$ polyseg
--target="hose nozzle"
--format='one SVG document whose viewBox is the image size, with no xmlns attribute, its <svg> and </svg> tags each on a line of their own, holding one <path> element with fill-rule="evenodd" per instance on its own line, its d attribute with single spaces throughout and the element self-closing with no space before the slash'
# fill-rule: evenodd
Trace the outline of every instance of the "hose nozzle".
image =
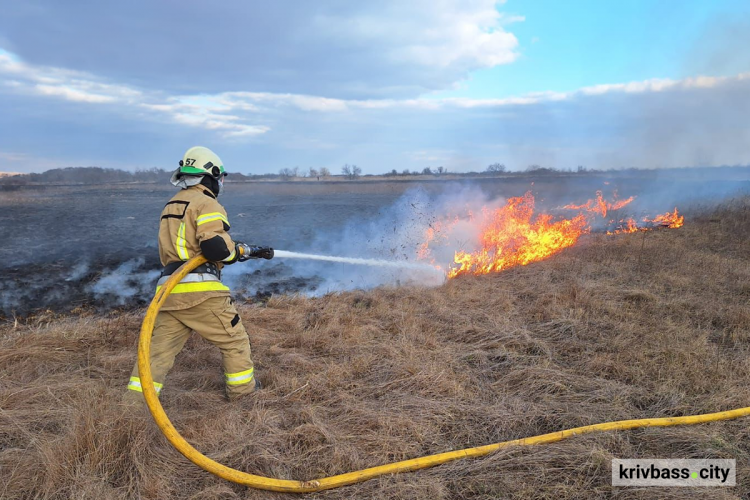
<svg viewBox="0 0 750 500">
<path fill-rule="evenodd" d="M 243 243 L 237 243 L 237 250 L 239 254 L 238 260 L 242 262 L 251 259 L 257 259 L 261 258 L 269 260 L 273 258 L 274 254 L 273 248 L 250 245 Z"/>
</svg>

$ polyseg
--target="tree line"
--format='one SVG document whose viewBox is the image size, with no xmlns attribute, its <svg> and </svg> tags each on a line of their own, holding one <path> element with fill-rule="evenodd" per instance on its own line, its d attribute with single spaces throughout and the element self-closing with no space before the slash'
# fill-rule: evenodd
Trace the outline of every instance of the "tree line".
<svg viewBox="0 0 750 500">
<path fill-rule="evenodd" d="M 0 184 L 9 185 L 42 184 L 94 184 L 117 183 L 152 182 L 168 181 L 172 172 L 156 168 L 144 170 L 128 171 L 117 169 L 111 169 L 99 167 L 68 167 L 48 170 L 42 173 L 32 173 L 9 176 L 0 178 Z"/>
<path fill-rule="evenodd" d="M 384 174 L 363 174 L 363 170 L 359 166 L 347 163 L 341 167 L 340 174 L 334 176 L 327 167 L 316 168 L 312 167 L 303 170 L 298 167 L 281 169 L 277 174 L 244 174 L 231 172 L 226 182 L 237 182 L 259 180 L 290 180 L 298 178 L 325 180 L 335 177 L 353 180 L 360 178 L 384 177 L 388 178 L 399 177 L 428 176 L 439 177 L 449 174 L 458 177 L 488 177 L 529 175 L 536 176 L 611 174 L 640 175 L 653 171 L 633 168 L 627 168 L 603 170 L 579 166 L 575 169 L 560 169 L 531 164 L 523 171 L 509 172 L 503 163 L 492 163 L 482 171 L 454 173 L 441 166 L 433 168 L 429 167 L 413 171 L 405 168 L 399 172 L 396 168 Z M 53 169 L 40 173 L 23 174 L 0 177 L 0 187 L 46 184 L 74 185 L 81 184 L 166 183 L 173 172 L 157 168 L 131 171 L 98 167 L 66 167 L 68 168 Z M 743 172 L 750 172 L 750 166 L 742 166 L 692 167 L 661 169 L 662 172 L 680 172 L 696 174 L 703 172 L 716 174 L 727 173 L 738 175 Z"/>
</svg>

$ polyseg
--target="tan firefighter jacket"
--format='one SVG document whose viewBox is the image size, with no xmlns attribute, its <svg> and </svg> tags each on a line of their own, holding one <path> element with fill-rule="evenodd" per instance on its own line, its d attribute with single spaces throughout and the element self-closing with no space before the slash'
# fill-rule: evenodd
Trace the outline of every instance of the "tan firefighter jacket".
<svg viewBox="0 0 750 500">
<path fill-rule="evenodd" d="M 180 261 L 185 261 L 202 252 L 210 261 L 216 262 L 219 269 L 226 263 L 236 262 L 235 244 L 228 233 L 230 227 L 225 209 L 216 199 L 215 195 L 203 185 L 197 185 L 179 191 L 165 206 L 161 215 L 158 238 L 160 259 L 163 266 Z M 186 309 L 213 297 L 230 296 L 230 290 L 214 275 L 207 273 L 190 273 L 174 288 L 161 310 L 165 311 Z M 166 279 L 162 278 L 159 282 L 159 287 Z"/>
</svg>

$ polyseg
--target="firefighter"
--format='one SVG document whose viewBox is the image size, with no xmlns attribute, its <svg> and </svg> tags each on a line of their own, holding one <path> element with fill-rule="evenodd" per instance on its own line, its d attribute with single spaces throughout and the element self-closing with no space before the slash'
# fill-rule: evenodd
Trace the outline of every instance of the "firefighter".
<svg viewBox="0 0 750 500">
<path fill-rule="evenodd" d="M 172 291 L 157 316 L 152 337 L 150 360 L 155 389 L 159 393 L 177 355 L 193 331 L 218 347 L 222 353 L 227 397 L 231 400 L 250 393 L 260 387 L 255 375 L 248 336 L 230 296 L 230 289 L 220 281 L 222 266 L 254 258 L 272 259 L 273 248 L 252 246 L 233 241 L 228 233 L 230 226 L 225 209 L 217 200 L 223 189 L 224 178 L 227 174 L 219 157 L 206 147 L 193 147 L 188 150 L 171 178 L 171 183 L 181 189 L 165 206 L 161 214 L 158 241 L 160 260 L 164 267 L 157 285 L 157 289 L 186 261 L 201 252 L 209 261 L 188 274 Z M 126 392 L 126 401 L 143 401 L 141 383 L 136 362 Z"/>
</svg>

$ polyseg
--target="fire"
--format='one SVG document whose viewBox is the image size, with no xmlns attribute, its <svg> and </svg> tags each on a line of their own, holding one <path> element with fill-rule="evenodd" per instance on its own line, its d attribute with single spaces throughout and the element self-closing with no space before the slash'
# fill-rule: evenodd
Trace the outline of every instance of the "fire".
<svg viewBox="0 0 750 500">
<path fill-rule="evenodd" d="M 534 198 L 530 191 L 523 196 L 509 199 L 506 205 L 493 211 L 484 210 L 480 230 L 480 249 L 474 252 L 456 251 L 454 261 L 458 266 L 450 269 L 447 275 L 451 278 L 463 274 L 483 274 L 499 271 L 540 260 L 574 244 L 582 234 L 588 232 L 586 217 L 580 214 L 572 219 L 565 219 L 554 222 L 551 215 L 543 214 L 534 217 Z"/>
<path fill-rule="evenodd" d="M 635 199 L 634 195 L 624 200 L 616 200 L 617 195 L 615 191 L 615 201 L 611 202 L 612 203 L 605 201 L 601 190 L 596 191 L 596 198 L 588 200 L 587 203 L 580 205 L 570 204 L 562 207 L 566 209 L 581 210 L 598 214 L 602 217 L 606 217 L 608 212 L 621 209 L 630 203 Z"/>
<path fill-rule="evenodd" d="M 592 226 L 601 227 L 597 220 L 630 204 L 636 197 L 618 200 L 615 192 L 613 201 L 606 201 L 601 191 L 596 191 L 596 197 L 581 205 L 569 204 L 562 208 L 570 210 L 579 210 L 578 214 L 571 218 L 557 217 L 547 213 L 535 213 L 535 199 L 530 191 L 522 196 L 508 199 L 505 205 L 495 209 L 483 208 L 481 214 L 468 211 L 461 217 L 454 215 L 432 223 L 425 233 L 423 243 L 417 247 L 417 258 L 436 264 L 437 257 L 434 250 L 440 247 L 450 250 L 451 242 L 459 247 L 465 245 L 467 232 L 474 234 L 468 239 L 474 242 L 475 251 L 463 250 L 451 251 L 454 260 L 447 272 L 449 278 L 467 274 L 479 275 L 502 271 L 513 267 L 526 265 L 549 257 L 575 244 L 581 236 L 590 232 Z M 608 221 L 611 228 L 606 234 L 620 234 L 647 231 L 657 227 L 678 228 L 684 225 L 684 218 L 675 210 L 652 218 L 645 217 L 640 224 L 633 218 Z"/>
<path fill-rule="evenodd" d="M 457 217 L 451 221 L 435 221 L 431 223 L 425 233 L 425 241 L 418 246 L 417 251 L 417 258 L 420 260 L 425 260 L 434 264 L 435 259 L 434 259 L 430 248 L 430 244 L 434 244 L 446 239 L 448 234 L 453 226 L 460 220 Z M 468 214 L 471 218 L 471 213 Z"/>
<path fill-rule="evenodd" d="M 638 231 L 639 229 L 636 222 L 633 218 L 629 218 L 626 220 L 621 220 L 619 223 L 619 227 L 613 231 L 607 231 L 607 234 L 614 234 L 633 233 Z M 611 223 L 615 223 L 612 220 Z"/>
<path fill-rule="evenodd" d="M 672 228 L 678 228 L 684 226 L 684 216 L 679 215 L 676 206 L 673 212 L 668 212 L 664 214 L 656 216 L 654 219 L 643 218 L 645 222 L 650 222 L 663 227 Z"/>
</svg>

